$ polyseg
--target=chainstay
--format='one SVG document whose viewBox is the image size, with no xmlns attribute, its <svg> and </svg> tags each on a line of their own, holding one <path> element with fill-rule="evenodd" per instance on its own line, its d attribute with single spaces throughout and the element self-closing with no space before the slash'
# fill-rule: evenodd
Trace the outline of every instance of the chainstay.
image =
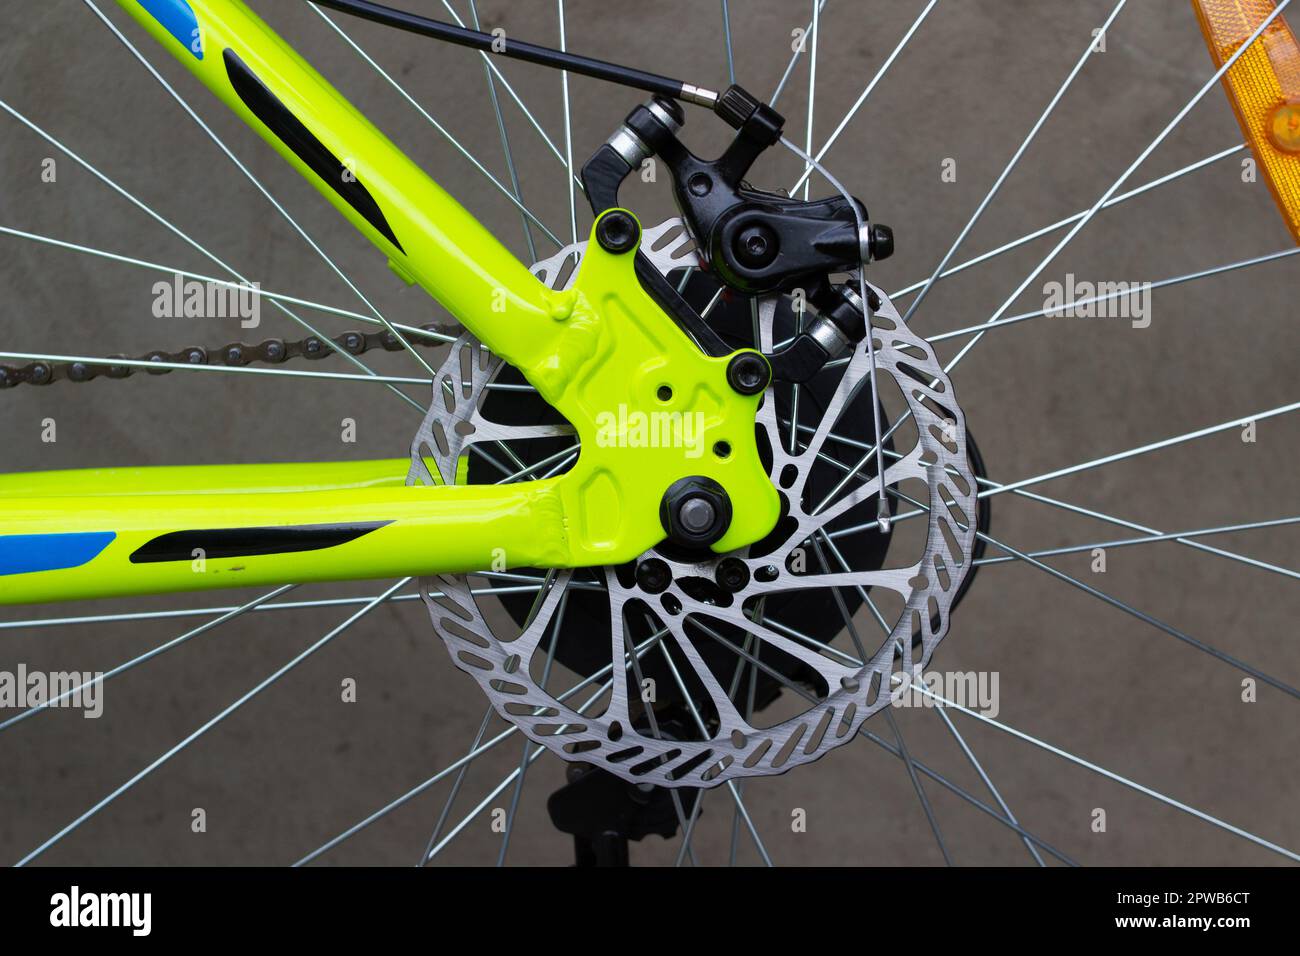
<svg viewBox="0 0 1300 956">
<path fill-rule="evenodd" d="M 173 352 L 153 350 L 134 358 L 123 355 L 111 355 L 105 363 L 36 361 L 20 366 L 0 365 L 0 390 L 24 384 L 42 386 L 59 381 L 86 382 L 100 378 L 125 379 L 136 373 L 161 375 L 175 370 L 164 367 L 153 369 L 137 366 L 113 364 L 112 359 L 196 365 L 246 366 L 252 364 L 280 365 L 293 360 L 316 361 L 342 351 L 358 357 L 374 349 L 399 352 L 404 346 L 390 330 L 369 333 L 348 330 L 331 339 L 313 335 L 297 341 L 270 338 L 255 344 L 235 342 L 214 349 L 192 346 Z M 430 337 L 409 334 L 405 336 L 412 346 L 436 347 L 454 339 L 462 330 L 457 326 L 429 324 L 419 328 Z"/>
</svg>

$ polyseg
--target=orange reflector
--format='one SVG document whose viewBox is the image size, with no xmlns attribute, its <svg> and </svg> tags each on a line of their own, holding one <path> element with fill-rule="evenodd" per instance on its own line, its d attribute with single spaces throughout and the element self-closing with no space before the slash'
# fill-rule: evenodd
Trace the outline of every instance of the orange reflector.
<svg viewBox="0 0 1300 956">
<path fill-rule="evenodd" d="M 1245 136 L 1296 241 L 1300 244 L 1300 46 L 1283 16 L 1278 16 L 1255 42 L 1224 75 L 1223 82 Z M 1217 67 L 1221 67 L 1276 9 L 1274 0 L 1193 0 L 1199 23 Z"/>
</svg>

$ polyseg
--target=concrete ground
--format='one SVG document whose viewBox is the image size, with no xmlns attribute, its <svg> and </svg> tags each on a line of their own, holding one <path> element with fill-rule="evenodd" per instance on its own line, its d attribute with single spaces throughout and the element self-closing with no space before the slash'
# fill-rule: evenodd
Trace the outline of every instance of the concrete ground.
<svg viewBox="0 0 1300 956">
<path fill-rule="evenodd" d="M 470 745 L 485 704 L 471 681 L 452 666 L 417 601 L 379 609 L 123 796 L 43 857 L 50 864 L 288 864 L 457 758 Z M 985 568 L 934 662 L 941 670 L 999 672 L 1000 721 L 1284 847 L 1300 849 L 1299 702 L 1266 684 L 1245 704 L 1241 671 L 1028 565 Z M 1154 292 L 1149 328 L 1118 319 L 1039 319 L 990 333 L 954 373 L 954 388 L 996 480 L 1035 475 L 1296 401 L 1295 261 L 1290 259 Z M 826 162 L 897 234 L 899 252 L 870 275 L 891 290 L 930 274 L 1113 6 L 1111 0 L 945 0 L 939 3 L 829 152 Z M 266 288 L 355 308 L 351 294 L 81 2 L 62 0 L 0 8 L 0 98 Z M 0 393 L 0 461 L 6 471 L 109 465 L 402 457 L 418 421 L 380 387 L 176 374 Z M 0 862 L 17 860 L 345 618 L 339 607 L 249 614 L 109 683 L 102 720 L 54 711 L 0 733 Z M 1130 3 L 959 253 L 961 260 L 1091 206 L 1213 74 L 1187 3 Z M 955 725 L 1024 826 L 1083 864 L 1277 864 L 1283 857 L 987 725 L 953 714 Z M 1263 182 L 1245 182 L 1238 154 L 1100 214 L 1010 307 L 1011 314 L 1042 308 L 1046 281 L 1154 281 L 1291 247 Z M 1236 429 L 1042 485 L 1039 492 L 1167 532 L 1296 515 L 1299 419 L 1261 419 L 1252 444 Z M 1293 578 L 1170 542 L 1108 550 L 1106 573 L 1093 573 L 1089 553 L 1051 559 L 1053 566 L 1286 683 L 1300 684 L 1299 595 Z M 942 857 L 902 764 L 864 742 L 787 775 L 747 784 L 744 799 L 774 861 L 803 864 L 938 864 Z M 154 318 L 151 271 L 0 236 L 3 350 L 102 354 L 225 342 L 241 334 L 234 322 Z M 0 224 L 204 273 L 215 266 L 12 117 L 0 116 Z M 523 257 L 519 216 L 433 128 L 303 2 L 253 4 L 376 123 Z M 376 252 L 110 3 L 100 5 L 390 318 L 413 324 L 447 319 L 423 294 L 396 281 Z M 569 47 L 719 87 L 728 80 L 718 3 L 568 0 Z M 506 172 L 478 55 L 350 21 L 346 31 L 499 178 Z M 828 0 L 818 48 L 813 142 L 826 140 L 912 23 L 923 4 Z M 0 668 L 105 670 L 198 624 L 190 618 L 0 630 Z M 925 335 L 986 320 L 1050 250 L 1057 232 L 939 285 L 912 323 Z M 810 4 L 736 0 L 730 4 L 737 79 L 764 96 L 777 84 Z M 995 500 L 993 535 L 1023 550 L 1108 540 L 1136 533 L 1018 497 Z M 323 859 L 328 864 L 413 864 L 449 792 L 433 788 Z M 1029 864 L 1025 845 L 998 823 L 931 782 L 925 788 L 954 861 L 965 864 Z M 1242 141 L 1221 91 L 1213 88 L 1124 187 L 1139 185 Z M 547 756 L 530 769 L 508 860 L 519 865 L 569 861 L 570 843 L 549 825 L 544 798 L 563 781 L 563 765 Z M 504 106 L 528 204 L 564 236 L 570 212 L 561 166 L 508 100 Z M 636 93 L 572 77 L 572 155 L 581 163 L 639 99 Z M 895 712 L 911 753 L 986 801 L 988 792 L 936 713 Z M 3 621 L 243 602 L 252 591 L 216 595 L 4 609 Z M 564 125 L 559 74 L 515 62 L 501 68 L 562 150 Z M 483 24 L 525 39 L 558 41 L 554 3 L 481 0 Z M 1211 544 L 1284 568 L 1300 567 L 1300 531 L 1284 527 L 1217 536 Z M 454 811 L 458 821 L 519 763 L 514 741 L 477 760 Z M 733 819 L 723 792 L 709 796 L 696 841 L 702 862 L 725 862 Z M 500 841 L 486 814 L 471 821 L 439 860 L 491 863 Z M 801 143 L 806 129 L 809 56 L 804 55 L 779 103 Z M 703 154 L 721 147 L 720 125 L 693 110 L 687 140 Z M 775 154 L 752 177 L 761 185 L 788 184 L 798 166 Z M 636 195 L 647 222 L 672 214 L 664 183 Z M 378 594 L 379 581 L 300 589 L 301 598 Z M 634 863 L 671 863 L 677 846 L 655 838 L 633 847 Z M 402 355 L 378 355 L 376 369 L 413 373 Z M 257 337 L 295 331 L 272 314 Z M 342 443 L 340 421 L 357 420 L 357 442 Z M 343 679 L 356 679 L 358 701 L 340 702 Z M 757 862 L 752 841 L 741 837 L 739 860 Z M 43 419 L 57 422 L 57 442 L 42 442 Z M 207 832 L 191 832 L 195 808 L 206 811 Z M 40 176 L 47 156 L 58 162 L 54 184 Z M 806 811 L 806 832 L 792 832 L 794 810 Z M 347 322 L 314 313 L 331 330 Z"/>
</svg>

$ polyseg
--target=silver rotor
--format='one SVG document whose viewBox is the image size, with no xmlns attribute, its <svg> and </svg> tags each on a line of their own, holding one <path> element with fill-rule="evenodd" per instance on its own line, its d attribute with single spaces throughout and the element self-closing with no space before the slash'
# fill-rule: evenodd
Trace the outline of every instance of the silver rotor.
<svg viewBox="0 0 1300 956">
<path fill-rule="evenodd" d="M 884 474 L 887 491 L 927 524 L 920 555 L 911 563 L 861 571 L 835 564 L 835 536 L 874 533 L 880 479 L 868 464 L 870 445 L 861 448 L 861 468 L 837 464 L 848 476 L 844 488 L 821 508 L 806 495 L 810 474 L 829 460 L 837 423 L 872 401 L 866 340 L 852 347 L 821 421 L 790 451 L 789 418 L 783 427 L 771 387 L 757 414 L 757 425 L 770 447 L 772 480 L 788 500 L 788 515 L 763 545 L 687 563 L 653 550 L 642 557 L 667 561 L 673 580 L 662 593 L 648 594 L 617 568 L 595 569 L 596 580 L 578 581 L 570 569 L 546 574 L 529 617 L 521 628 L 463 574 L 421 579 L 421 591 L 433 625 L 457 665 L 476 680 L 498 714 L 560 757 L 597 765 L 633 783 L 708 788 L 739 777 L 777 774 L 816 759 L 854 737 L 864 721 L 905 691 L 948 631 L 950 607 L 971 567 L 976 528 L 976 482 L 967 456 L 965 420 L 931 346 L 909 330 L 882 290 L 875 289 L 882 304 L 871 320 L 879 385 L 895 384 L 915 424 L 894 436 L 911 447 L 891 451 Z M 463 458 L 475 444 L 509 469 L 511 441 L 574 435 L 570 425 L 508 425 L 485 418 L 482 403 L 503 367 L 502 361 L 466 332 L 452 346 L 435 379 L 433 403 L 412 444 L 408 485 L 464 481 Z M 612 685 L 591 714 L 578 712 L 579 697 L 563 700 L 540 685 L 546 638 L 558 629 L 568 589 L 602 587 L 608 595 L 611 669 L 581 691 L 588 696 L 612 675 Z M 627 622 L 635 614 L 692 670 L 698 701 L 691 704 L 694 736 L 674 739 L 646 719 L 638 681 L 630 687 L 630 640 Z M 713 673 L 698 650 L 702 639 L 730 644 L 743 667 L 761 667 L 761 650 L 769 647 L 815 671 L 821 690 L 797 698 L 802 711 L 771 726 L 759 726 L 742 705 L 738 679 Z M 825 614 L 844 613 L 839 593 L 854 591 L 872 612 L 845 619 L 854 647 L 837 648 L 763 617 L 764 597 L 811 589 L 825 594 Z M 677 218 L 645 231 L 641 249 L 661 272 L 699 265 L 691 238 Z M 575 278 L 586 244 L 579 242 L 534 265 L 531 272 L 554 289 L 567 289 Z M 750 573 L 748 583 L 723 603 L 703 595 L 691 582 L 712 581 L 723 558 L 741 560 Z M 778 296 L 758 301 L 758 348 L 771 353 Z M 514 469 L 523 481 L 561 471 L 576 458 L 577 450 Z M 892 623 L 881 615 L 870 594 L 892 595 Z M 884 637 L 863 643 L 866 625 Z M 810 554 L 821 562 L 822 571 L 808 571 Z"/>
</svg>

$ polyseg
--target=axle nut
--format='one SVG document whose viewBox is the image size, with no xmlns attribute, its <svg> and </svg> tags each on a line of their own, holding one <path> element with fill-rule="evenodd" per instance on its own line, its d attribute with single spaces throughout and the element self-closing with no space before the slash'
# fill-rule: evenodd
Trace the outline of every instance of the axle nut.
<svg viewBox="0 0 1300 956">
<path fill-rule="evenodd" d="M 662 498 L 660 513 L 661 523 L 670 540 L 681 545 L 694 548 L 707 547 L 721 538 L 729 527 L 733 510 L 725 489 L 715 481 L 703 476 L 690 476 L 674 482 Z"/>
</svg>

